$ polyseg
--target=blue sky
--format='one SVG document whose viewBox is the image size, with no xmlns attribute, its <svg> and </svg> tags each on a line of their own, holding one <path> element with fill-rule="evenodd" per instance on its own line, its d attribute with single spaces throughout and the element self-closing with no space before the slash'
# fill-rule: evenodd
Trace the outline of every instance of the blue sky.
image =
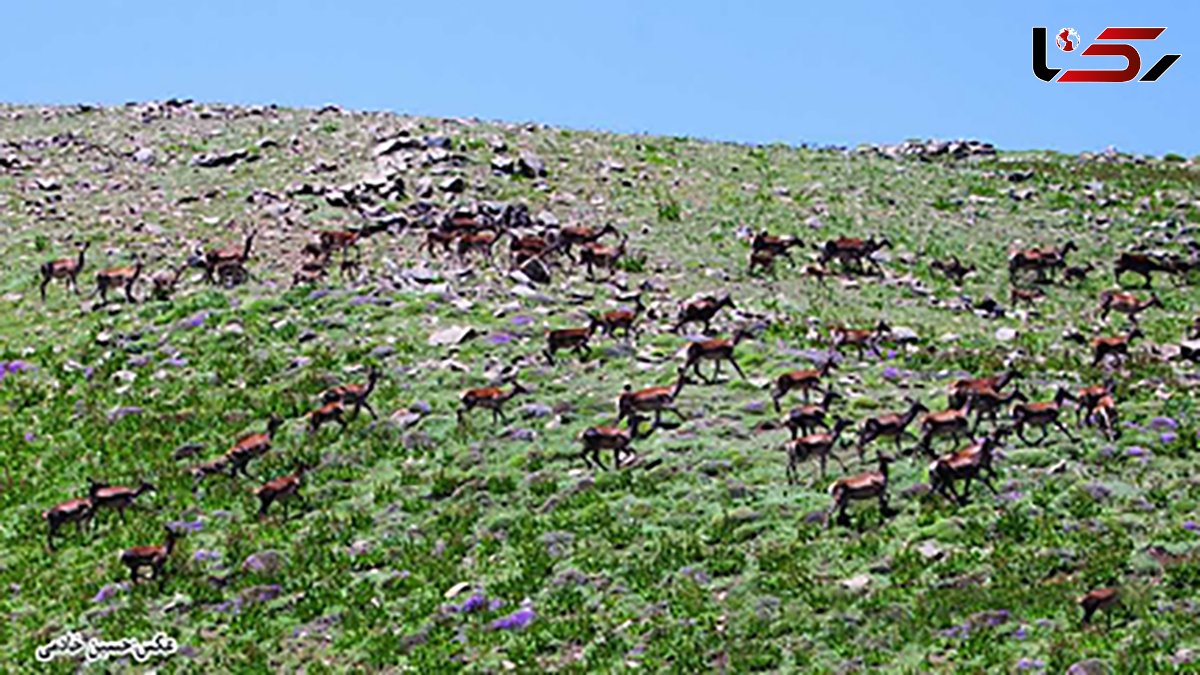
<svg viewBox="0 0 1200 675">
<path fill-rule="evenodd" d="M 616 0 L 535 2 L 345 0 L 341 2 L 250 0 L 152 1 L 56 0 L 5 3 L 5 38 L 0 43 L 0 101 L 28 103 L 118 103 L 175 96 L 207 101 L 312 106 L 334 103 L 350 108 L 547 123 L 566 127 L 691 136 L 748 142 L 828 143 L 889 142 L 911 137 L 978 137 L 1012 149 L 1098 150 L 1110 144 L 1131 152 L 1200 154 L 1200 137 L 1191 121 L 1199 108 L 1200 4 L 1179 2 L 1019 2 L 833 3 Z M 1140 44 L 1144 71 L 1164 52 L 1183 56 L 1157 83 L 1097 84 L 1043 83 L 1031 74 L 1031 28 L 1075 27 L 1087 45 L 1105 26 L 1167 26 L 1159 40 Z M 1050 46 L 1050 67 L 1121 67 L 1121 59 L 1064 54 Z"/>
</svg>

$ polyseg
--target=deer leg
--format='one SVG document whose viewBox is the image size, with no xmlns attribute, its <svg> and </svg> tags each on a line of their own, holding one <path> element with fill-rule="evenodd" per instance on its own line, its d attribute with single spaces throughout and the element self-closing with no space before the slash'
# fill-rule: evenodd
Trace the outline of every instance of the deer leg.
<svg viewBox="0 0 1200 675">
<path fill-rule="evenodd" d="M 555 361 L 553 356 L 554 352 L 551 348 L 547 347 L 543 352 L 547 360 L 548 365 L 553 366 L 555 365 Z"/>
<path fill-rule="evenodd" d="M 1073 437 L 1069 430 L 1060 420 L 1056 419 L 1054 423 L 1057 427 L 1060 430 L 1073 442 L 1077 442 L 1077 438 Z"/>
<path fill-rule="evenodd" d="M 118 512 L 119 518 L 122 524 L 126 524 L 126 520 L 124 515 L 125 509 L 124 507 L 119 507 Z"/>
</svg>

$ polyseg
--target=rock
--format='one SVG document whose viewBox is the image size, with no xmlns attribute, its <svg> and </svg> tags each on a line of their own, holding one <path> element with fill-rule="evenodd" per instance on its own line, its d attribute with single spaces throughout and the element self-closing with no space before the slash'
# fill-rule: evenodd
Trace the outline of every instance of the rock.
<svg viewBox="0 0 1200 675">
<path fill-rule="evenodd" d="M 192 166 L 207 168 L 215 168 L 219 167 L 230 166 L 242 160 L 248 160 L 252 158 L 249 152 L 245 150 L 239 150 L 223 153 L 202 153 L 194 156 L 190 162 Z"/>
<path fill-rule="evenodd" d="M 917 552 L 924 558 L 929 561 L 940 560 L 946 552 L 933 541 L 926 541 L 917 546 Z"/>
<path fill-rule="evenodd" d="M 155 153 L 150 148 L 141 148 L 135 152 L 132 156 L 133 161 L 148 166 L 154 164 L 155 160 Z"/>
<path fill-rule="evenodd" d="M 553 413 L 553 409 L 545 404 L 537 403 L 529 403 L 522 406 L 520 410 L 522 416 L 526 418 L 540 418 L 548 416 Z"/>
<path fill-rule="evenodd" d="M 453 326 L 438 331 L 430 335 L 427 342 L 430 346 L 437 346 L 456 345 L 461 343 L 476 336 L 477 332 L 473 328 L 458 326 Z"/>
<path fill-rule="evenodd" d="M 1004 342 L 1008 342 L 1013 340 L 1017 337 L 1018 333 L 1015 329 L 1008 327 L 1002 327 L 996 330 L 995 335 L 996 339 Z"/>
<path fill-rule="evenodd" d="M 842 580 L 839 583 L 846 589 L 854 591 L 861 590 L 867 587 L 872 581 L 872 577 L 867 574 L 859 574 L 850 578 Z"/>
<path fill-rule="evenodd" d="M 242 563 L 241 568 L 244 571 L 266 573 L 272 573 L 278 571 L 282 568 L 284 561 L 284 557 L 280 552 L 268 549 L 248 556 Z"/>
<path fill-rule="evenodd" d="M 528 178 L 535 178 L 547 176 L 547 172 L 544 162 L 537 156 L 532 153 L 524 152 L 520 154 L 517 164 L 518 173 Z"/>
<path fill-rule="evenodd" d="M 377 144 L 373 150 L 373 155 L 378 158 L 391 154 L 402 149 L 416 149 L 420 147 L 420 143 L 417 139 L 406 136 L 401 136 L 393 139 L 386 140 Z"/>
<path fill-rule="evenodd" d="M 461 176 L 455 176 L 444 180 L 439 184 L 439 188 L 444 192 L 455 193 L 460 193 L 464 191 L 467 185 Z"/>
<path fill-rule="evenodd" d="M 492 158 L 490 165 L 493 170 L 503 174 L 512 174 L 515 170 L 516 163 L 514 159 L 507 156 L 499 155 Z"/>
<path fill-rule="evenodd" d="M 1107 675 L 1112 672 L 1110 668 L 1105 662 L 1095 659 L 1086 659 L 1073 664 L 1066 670 L 1066 675 Z"/>
</svg>

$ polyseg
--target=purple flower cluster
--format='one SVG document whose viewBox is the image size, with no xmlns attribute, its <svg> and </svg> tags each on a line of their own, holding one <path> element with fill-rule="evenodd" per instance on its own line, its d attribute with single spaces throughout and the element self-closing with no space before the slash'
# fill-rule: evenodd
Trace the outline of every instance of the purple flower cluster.
<svg viewBox="0 0 1200 675">
<path fill-rule="evenodd" d="M 1016 666 L 1018 671 L 1033 670 L 1044 670 L 1046 666 L 1044 661 L 1037 659 L 1020 658 Z"/>
<path fill-rule="evenodd" d="M 203 524 L 201 520 L 198 518 L 193 521 L 171 521 L 167 523 L 167 527 L 172 530 L 179 532 L 198 532 L 202 530 Z"/>
<path fill-rule="evenodd" d="M 119 593 L 126 591 L 129 587 L 128 581 L 115 584 L 107 584 L 103 586 L 91 600 L 94 604 L 106 603 Z"/>
<path fill-rule="evenodd" d="M 490 625 L 493 630 L 520 630 L 525 628 L 535 620 L 536 614 L 534 610 L 530 607 L 525 607 L 505 616 L 494 620 Z"/>
<path fill-rule="evenodd" d="M 10 362 L 0 361 L 0 382 L 9 374 L 12 374 L 33 369 L 33 365 L 21 360 L 15 360 Z"/>
</svg>

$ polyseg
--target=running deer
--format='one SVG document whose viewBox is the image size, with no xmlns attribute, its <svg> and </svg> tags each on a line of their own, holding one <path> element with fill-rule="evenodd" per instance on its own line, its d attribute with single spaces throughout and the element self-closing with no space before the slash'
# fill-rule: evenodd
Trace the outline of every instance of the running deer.
<svg viewBox="0 0 1200 675">
<path fill-rule="evenodd" d="M 864 356 L 864 352 L 869 349 L 875 356 L 880 356 L 879 344 L 891 331 L 891 327 L 885 322 L 880 320 L 873 329 L 848 329 L 843 326 L 835 326 L 830 329 L 832 348 L 840 353 L 844 347 L 849 346 L 855 348 L 860 359 Z"/>
<path fill-rule="evenodd" d="M 77 277 L 83 267 L 86 253 L 92 242 L 84 242 L 76 245 L 80 248 L 78 255 L 75 259 L 68 258 L 49 261 L 41 265 L 40 270 L 42 279 L 40 286 L 41 299 L 44 303 L 46 296 L 46 288 L 53 280 L 60 279 L 78 295 L 80 291 L 77 282 Z"/>
<path fill-rule="evenodd" d="M 594 466 L 599 469 L 605 468 L 601 459 L 601 452 L 610 449 L 613 453 L 613 469 L 620 468 L 623 453 L 635 454 L 630 446 L 633 439 L 634 430 L 607 426 L 595 426 L 587 429 L 581 434 L 580 438 L 583 448 L 581 456 L 584 462 L 589 468 Z"/>
<path fill-rule="evenodd" d="M 582 246 L 593 244 L 606 235 L 611 234 L 618 237 L 621 233 L 610 223 L 599 229 L 586 226 L 569 226 L 561 228 L 559 232 L 559 240 L 567 257 L 574 262 L 582 263 L 581 259 L 577 262 L 572 253 L 572 247 L 578 245 Z"/>
<path fill-rule="evenodd" d="M 790 249 L 803 246 L 803 242 L 799 238 L 792 235 L 785 235 L 777 236 L 769 234 L 765 229 L 755 235 L 752 241 L 752 251 L 769 251 L 772 255 L 785 257 L 792 261 Z"/>
<path fill-rule="evenodd" d="M 1024 288 L 1013 286 L 1010 292 L 1010 301 L 1014 307 L 1019 303 L 1023 303 L 1031 307 L 1035 305 L 1037 301 L 1044 299 L 1046 296 L 1045 292 L 1037 288 Z"/>
<path fill-rule="evenodd" d="M 1120 254 L 1114 265 L 1114 281 L 1119 285 L 1123 274 L 1132 273 L 1142 276 L 1144 280 L 1143 288 L 1149 289 L 1152 285 L 1152 272 L 1159 272 L 1171 274 L 1176 273 L 1176 267 L 1171 260 L 1160 256 L 1130 252 Z"/>
<path fill-rule="evenodd" d="M 816 456 L 819 464 L 819 478 L 824 479 L 828 457 L 832 455 L 844 471 L 846 466 L 834 451 L 837 443 L 843 431 L 854 423 L 852 421 L 838 417 L 835 421 L 831 431 L 807 435 L 788 441 L 784 446 L 788 456 L 787 477 L 790 485 L 795 485 L 798 478 L 798 465 L 810 457 Z"/>
<path fill-rule="evenodd" d="M 822 381 L 835 366 L 833 359 L 829 358 L 817 369 L 794 370 L 778 376 L 773 383 L 771 394 L 776 412 L 781 412 L 780 400 L 791 391 L 802 390 L 805 402 L 809 401 L 811 391 L 818 389 Z"/>
<path fill-rule="evenodd" d="M 685 302 L 680 307 L 678 319 L 671 331 L 677 333 L 685 326 L 692 323 L 702 323 L 704 334 L 710 333 L 710 322 L 722 308 L 727 307 L 732 310 L 737 310 L 730 296 L 726 294 L 719 298 L 709 295 Z"/>
<path fill-rule="evenodd" d="M 1012 405 L 1016 402 L 1027 402 L 1028 398 L 1018 387 L 1006 395 L 991 389 L 976 390 L 971 392 L 972 408 L 976 415 L 974 424 L 971 433 L 976 433 L 986 416 L 994 425 L 997 421 L 998 413 L 1006 407 Z"/>
<path fill-rule="evenodd" d="M 933 453 L 931 445 L 932 440 L 936 438 L 950 436 L 956 443 L 970 432 L 969 415 L 974 398 L 968 398 L 962 407 L 927 413 L 922 419 L 921 425 L 922 435 L 918 446 L 932 457 Z"/>
<path fill-rule="evenodd" d="M 229 263 L 238 263 L 244 265 L 249 259 L 251 253 L 253 242 L 258 233 L 258 229 L 253 229 L 247 235 L 241 248 L 233 247 L 216 248 L 198 252 L 201 266 L 204 272 L 203 281 L 213 283 L 217 280 L 213 276 L 219 266 Z"/>
<path fill-rule="evenodd" d="M 621 240 L 617 246 L 608 246 L 597 243 L 584 244 L 580 250 L 579 263 L 586 266 L 588 280 L 594 279 L 594 268 L 606 269 L 610 277 L 614 274 L 616 264 L 625 255 L 628 235 L 622 234 Z"/>
<path fill-rule="evenodd" d="M 99 294 L 101 298 L 101 306 L 107 304 L 109 290 L 123 290 L 127 301 L 131 303 L 137 303 L 133 293 L 133 288 L 143 269 L 143 264 L 140 257 L 135 257 L 135 265 L 117 268 L 110 268 L 99 271 L 96 275 L 97 288 L 91 295 Z"/>
<path fill-rule="evenodd" d="M 820 403 L 800 406 L 790 410 L 784 418 L 783 423 L 789 430 L 794 441 L 800 434 L 809 435 L 816 432 L 817 426 L 829 432 L 830 428 L 825 420 L 829 411 L 829 407 L 834 400 L 843 399 L 843 395 L 831 390 L 826 391 Z"/>
<path fill-rule="evenodd" d="M 581 361 L 587 359 L 592 353 L 589 343 L 597 324 L 592 321 L 587 327 L 577 328 L 554 329 L 546 332 L 547 345 L 543 352 L 549 365 L 555 365 L 555 354 L 562 350 L 572 350 L 578 355 Z"/>
<path fill-rule="evenodd" d="M 460 264 L 465 263 L 469 254 L 478 253 L 491 263 L 493 259 L 493 247 L 499 235 L 494 231 L 486 230 L 480 232 L 464 233 L 457 238 L 455 252 Z"/>
<path fill-rule="evenodd" d="M 654 413 L 652 430 L 661 426 L 661 418 L 664 411 L 670 412 L 682 421 L 687 420 L 674 405 L 686 381 L 686 370 L 681 368 L 674 387 L 652 387 L 634 391 L 627 383 L 618 399 L 618 414 L 617 423 L 624 419 L 628 419 L 632 438 L 636 440 L 639 436 L 638 424 L 641 413 Z"/>
<path fill-rule="evenodd" d="M 332 423 L 338 423 L 341 432 L 345 432 L 349 426 L 345 416 L 345 407 L 339 399 L 322 405 L 308 413 L 310 435 L 316 435 L 325 424 Z"/>
<path fill-rule="evenodd" d="M 498 387 L 485 387 L 468 389 L 461 394 L 460 401 L 460 408 L 457 413 L 458 422 L 462 425 L 465 415 L 475 408 L 482 408 L 491 410 L 493 423 L 500 422 L 507 423 L 507 418 L 503 412 L 503 405 L 509 400 L 518 395 L 529 393 L 528 389 L 516 382 L 514 378 L 508 391 L 504 391 Z"/>
<path fill-rule="evenodd" d="M 1098 366 L 1106 357 L 1113 356 L 1123 359 L 1129 355 L 1129 349 L 1135 339 L 1146 336 L 1140 329 L 1135 327 L 1132 331 L 1123 336 L 1098 337 L 1092 340 L 1093 356 L 1092 367 Z"/>
<path fill-rule="evenodd" d="M 1082 626 L 1087 627 L 1097 612 L 1104 611 L 1106 616 L 1106 621 L 1111 628 L 1111 611 L 1120 604 L 1120 593 L 1117 588 L 1107 587 L 1092 590 L 1077 598 L 1076 601 L 1083 611 Z"/>
<path fill-rule="evenodd" d="M 152 290 L 152 297 L 157 300 L 162 301 L 169 300 L 184 272 L 188 269 L 188 265 L 183 264 L 172 269 L 160 270 L 151 276 Z"/>
<path fill-rule="evenodd" d="M 1019 272 L 1032 271 L 1036 273 L 1036 281 L 1041 282 L 1048 281 L 1047 273 L 1065 267 L 1067 255 L 1071 252 L 1078 249 L 1074 241 L 1069 241 L 1058 247 L 1036 248 L 1028 248 L 1015 251 L 1009 256 L 1008 265 L 1010 282 L 1014 282 Z"/>
<path fill-rule="evenodd" d="M 377 418 L 376 412 L 370 404 L 368 400 L 381 376 L 381 372 L 372 365 L 368 370 L 366 383 L 357 383 L 345 384 L 332 387 L 322 392 L 321 399 L 323 404 L 338 402 L 348 406 L 355 406 L 350 419 L 356 419 L 361 409 L 365 408 L 370 413 L 372 418 Z"/>
<path fill-rule="evenodd" d="M 1008 428 L 1000 427 L 980 441 L 961 450 L 940 456 L 929 465 L 930 493 L 939 494 L 964 506 L 968 501 L 971 481 L 976 480 L 984 484 L 994 495 L 998 492 L 992 483 L 995 473 L 993 466 L 994 451 L 1003 437 L 1009 433 Z M 953 486 L 955 481 L 963 481 L 963 490 L 961 494 L 956 493 Z"/>
<path fill-rule="evenodd" d="M 638 317 L 645 311 L 640 292 L 633 297 L 634 305 L 633 309 L 620 309 L 608 311 L 601 314 L 587 314 L 593 326 L 600 328 L 602 335 L 614 337 L 617 330 L 625 330 L 625 338 L 636 337 L 638 331 L 634 328 Z"/>
<path fill-rule="evenodd" d="M 758 268 L 767 273 L 774 275 L 774 264 L 777 254 L 770 249 L 753 249 L 750 255 L 747 273 L 753 275 Z"/>
<path fill-rule="evenodd" d="M 888 507 L 887 492 L 889 480 L 889 466 L 894 460 L 888 455 L 882 453 L 878 454 L 878 470 L 861 473 L 839 479 L 830 485 L 829 492 L 833 500 L 832 512 L 837 511 L 836 523 L 847 527 L 850 521 L 846 511 L 849 504 L 854 501 L 878 500 L 881 523 L 895 513 Z"/>
<path fill-rule="evenodd" d="M 1119 423 L 1119 413 L 1115 399 L 1110 395 L 1105 395 L 1096 401 L 1092 407 L 1091 412 L 1086 419 L 1093 421 L 1108 441 L 1117 441 L 1121 434 Z"/>
<path fill-rule="evenodd" d="M 100 510 L 106 508 L 116 510 L 122 524 L 126 523 L 124 513 L 127 508 L 131 507 L 137 498 L 144 493 L 156 490 L 155 486 L 148 482 L 143 481 L 137 488 L 118 486 L 112 486 L 89 479 L 89 498 L 97 514 L 97 518 L 93 522 L 94 526 L 98 524 L 98 516 Z"/>
<path fill-rule="evenodd" d="M 1090 273 L 1095 270 L 1095 266 L 1091 263 L 1087 263 L 1081 266 L 1069 266 L 1064 269 L 1063 274 L 1063 280 L 1067 283 L 1080 283 L 1085 281 Z"/>
<path fill-rule="evenodd" d="M 957 285 L 961 285 L 966 277 L 976 272 L 975 265 L 968 266 L 964 265 L 957 257 L 953 256 L 945 260 L 935 259 L 930 264 L 931 268 L 939 271 Z"/>
<path fill-rule="evenodd" d="M 1102 320 L 1106 320 L 1111 310 L 1126 315 L 1131 324 L 1137 325 L 1139 313 L 1153 307 L 1163 308 L 1163 304 L 1158 296 L 1153 293 L 1148 299 L 1142 300 L 1132 293 L 1117 291 L 1103 291 L 1100 296 L 1100 316 Z"/>
<path fill-rule="evenodd" d="M 200 484 L 209 476 L 228 473 L 232 475 L 230 471 L 231 463 L 229 455 L 226 453 L 192 466 L 188 470 L 193 480 L 192 490 L 194 495 L 198 493 Z"/>
<path fill-rule="evenodd" d="M 819 262 L 823 266 L 835 260 L 839 261 L 845 270 L 850 271 L 864 272 L 863 261 L 869 262 L 874 269 L 879 270 L 879 266 L 872 257 L 874 253 L 884 248 L 890 248 L 893 244 L 886 238 L 878 239 L 872 238 L 864 239 L 844 237 L 828 241 L 824 245 L 816 247 L 820 251 Z"/>
<path fill-rule="evenodd" d="M 54 550 L 54 537 L 62 526 L 72 522 L 76 524 L 77 533 L 82 536 L 84 524 L 93 518 L 95 511 L 94 503 L 87 497 L 68 500 L 58 504 L 43 512 L 42 517 L 48 524 L 47 542 L 50 549 Z"/>
<path fill-rule="evenodd" d="M 909 399 L 909 408 L 903 413 L 889 413 L 868 419 L 864 422 L 860 432 L 857 448 L 859 463 L 863 463 L 866 446 L 878 438 L 892 437 L 894 441 L 897 454 L 902 454 L 901 443 L 902 436 L 909 435 L 908 428 L 919 414 L 930 410 L 920 401 Z"/>
<path fill-rule="evenodd" d="M 120 560 L 130 571 L 131 583 L 139 583 L 141 569 L 147 568 L 151 569 L 151 578 L 156 579 L 161 589 L 163 580 L 162 573 L 165 565 L 172 553 L 179 535 L 175 530 L 166 527 L 166 535 L 164 543 L 159 545 L 139 546 L 126 549 L 120 554 Z"/>
<path fill-rule="evenodd" d="M 713 339 L 689 343 L 686 350 L 686 357 L 683 370 L 690 368 L 694 370 L 696 376 L 704 379 L 711 384 L 715 382 L 719 376 L 722 362 L 728 362 L 743 380 L 747 378 L 735 359 L 734 352 L 736 347 L 743 339 L 752 337 L 752 332 L 740 327 L 734 334 L 732 338 L 718 339 Z M 712 378 L 703 378 L 700 368 L 701 361 L 712 361 L 714 365 Z"/>
<path fill-rule="evenodd" d="M 1068 400 L 1074 401 L 1075 397 L 1065 388 L 1059 387 L 1053 400 L 1047 402 L 1027 403 L 1017 403 L 1012 410 L 1012 417 L 1014 421 L 1014 429 L 1019 438 L 1024 442 L 1031 445 L 1040 445 L 1048 435 L 1047 427 L 1053 425 L 1063 432 L 1073 442 L 1077 442 L 1060 418 L 1060 414 L 1064 402 Z M 1037 441 L 1031 442 L 1024 435 L 1024 431 L 1027 426 L 1034 426 L 1040 428 L 1041 434 Z"/>
<path fill-rule="evenodd" d="M 1002 391 L 1008 384 L 1023 377 L 1023 372 L 1009 369 L 997 375 L 976 378 L 960 379 L 953 382 L 948 388 L 948 403 L 950 408 L 961 408 L 974 392 L 992 390 L 998 392 Z"/>
<path fill-rule="evenodd" d="M 270 450 L 273 437 L 283 423 L 283 418 L 273 414 L 269 419 L 266 432 L 249 434 L 241 437 L 237 440 L 231 449 L 227 451 L 229 475 L 233 476 L 240 471 L 245 477 L 250 478 L 246 468 L 249 462 L 264 455 Z"/>
<path fill-rule="evenodd" d="M 273 479 L 255 489 L 254 493 L 260 501 L 259 518 L 265 518 L 271 504 L 276 502 L 281 503 L 284 510 L 283 520 L 288 519 L 288 505 L 292 500 L 297 499 L 306 505 L 306 501 L 300 493 L 301 482 L 306 472 L 311 471 L 313 467 L 302 463 L 297 466 L 295 473 Z"/>
<path fill-rule="evenodd" d="M 1100 400 L 1115 393 L 1115 381 L 1111 378 L 1107 378 L 1103 384 L 1085 386 L 1077 390 L 1076 395 L 1077 427 L 1082 427 L 1085 421 L 1091 416 Z"/>
</svg>

